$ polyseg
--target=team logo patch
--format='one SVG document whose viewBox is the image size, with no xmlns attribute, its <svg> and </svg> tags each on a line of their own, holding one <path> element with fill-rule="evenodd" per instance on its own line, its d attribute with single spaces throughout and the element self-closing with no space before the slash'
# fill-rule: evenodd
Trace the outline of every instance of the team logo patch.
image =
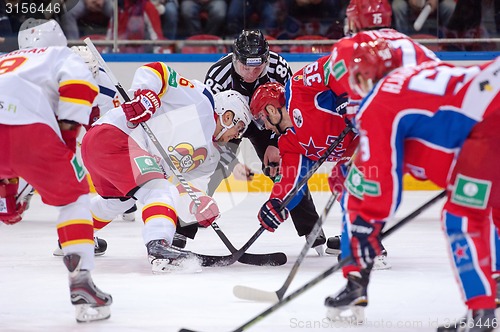
<svg viewBox="0 0 500 332">
<path fill-rule="evenodd" d="M 363 175 L 355 165 L 352 165 L 352 166 L 348 174 L 345 184 L 347 191 L 352 195 L 360 199 L 362 199 L 363 195 Z"/>
<path fill-rule="evenodd" d="M 293 110 L 293 117 L 295 124 L 298 128 L 301 128 L 303 124 L 303 118 L 300 110 L 296 108 L 296 109 Z"/>
<path fill-rule="evenodd" d="M 138 157 L 134 158 L 134 162 L 135 162 L 141 174 L 145 174 L 151 172 L 162 172 L 161 168 L 158 165 L 154 158 L 149 156 L 140 156 L 142 157 Z"/>
<path fill-rule="evenodd" d="M 205 161 L 207 156 L 207 152 L 206 148 L 201 147 L 196 149 L 189 143 L 180 143 L 174 147 L 169 145 L 168 150 L 171 153 L 170 158 L 172 162 L 178 170 L 178 171 L 182 173 L 191 171 L 199 166 Z"/>
<path fill-rule="evenodd" d="M 177 75 L 176 71 L 169 67 L 167 67 L 167 68 L 169 72 L 168 85 L 173 87 L 177 87 Z"/>
<path fill-rule="evenodd" d="M 487 205 L 492 184 L 491 181 L 482 180 L 473 178 L 458 174 L 455 187 L 452 193 L 451 200 L 454 203 L 458 205 L 481 209 L 484 209 Z"/>
<path fill-rule="evenodd" d="M 365 178 L 363 181 L 363 185 L 364 195 L 371 196 L 375 197 L 380 196 L 380 186 L 379 182 L 367 180 Z"/>
<path fill-rule="evenodd" d="M 489 81 L 487 80 L 479 83 L 480 91 L 487 91 L 489 92 L 493 90 L 493 89 Z"/>
<path fill-rule="evenodd" d="M 78 159 L 76 155 L 75 154 L 71 160 L 71 162 L 72 166 L 75 173 L 75 175 L 79 182 L 80 182 L 84 179 L 85 175 L 85 171 L 82 164 Z"/>
<path fill-rule="evenodd" d="M 333 71 L 333 75 L 337 81 L 341 79 L 347 72 L 347 68 L 345 64 L 345 62 L 343 59 L 334 64 L 332 69 Z"/>
<path fill-rule="evenodd" d="M 331 68 L 332 68 L 331 64 L 330 59 L 328 59 L 323 66 L 324 76 L 324 83 L 327 87 L 329 81 L 329 77 L 330 77 L 332 71 Z"/>
</svg>

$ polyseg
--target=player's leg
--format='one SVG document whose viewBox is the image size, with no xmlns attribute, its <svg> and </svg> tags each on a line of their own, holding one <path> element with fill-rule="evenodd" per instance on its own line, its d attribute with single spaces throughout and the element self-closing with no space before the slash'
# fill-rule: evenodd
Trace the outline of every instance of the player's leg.
<svg viewBox="0 0 500 332">
<path fill-rule="evenodd" d="M 14 151 L 21 151 L 22 147 L 31 153 L 19 154 L 13 164 L 18 173 L 38 191 L 44 203 L 58 207 L 59 213 L 57 220 L 57 231 L 62 248 L 65 255 L 65 262 L 69 271 L 70 287 L 72 303 L 76 309 L 76 320 L 81 321 L 91 321 L 109 318 L 110 314 L 111 296 L 99 290 L 93 282 L 90 273 L 94 266 L 94 247 L 92 218 L 89 207 L 90 203 L 89 188 L 86 178 L 86 174 L 81 163 L 76 156 L 59 138 L 51 128 L 43 124 L 36 124 L 27 126 L 19 126 L 12 137 L 17 142 L 13 144 Z M 68 260 L 74 263 L 68 264 Z"/>
<path fill-rule="evenodd" d="M 176 208 L 179 194 L 176 188 L 171 183 L 164 179 L 154 179 L 142 185 L 134 194 L 134 195 L 143 206 L 142 213 L 142 218 L 144 222 L 143 235 L 143 239 L 147 249 L 150 261 L 154 273 L 182 270 L 187 272 L 199 270 L 199 264 L 195 255 L 187 251 L 180 250 L 172 245 L 177 224 L 177 215 Z"/>
</svg>

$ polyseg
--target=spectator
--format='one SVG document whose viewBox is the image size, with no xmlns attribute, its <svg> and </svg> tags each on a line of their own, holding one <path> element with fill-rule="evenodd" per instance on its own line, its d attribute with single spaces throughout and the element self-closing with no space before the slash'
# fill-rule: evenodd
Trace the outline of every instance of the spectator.
<svg viewBox="0 0 500 332">
<path fill-rule="evenodd" d="M 342 0 L 284 0 L 286 10 L 284 12 L 288 13 L 283 22 L 283 30 L 278 37 L 281 39 L 294 38 L 300 35 L 325 35 L 326 33 L 335 22 L 339 20 L 342 4 Z M 297 30 L 297 21 L 300 26 Z M 341 38 L 343 36 L 336 36 Z"/>
<path fill-rule="evenodd" d="M 182 0 L 181 5 L 181 14 L 186 30 L 187 37 L 197 34 L 205 34 L 220 35 L 222 26 L 223 26 L 226 15 L 227 8 L 227 4 L 225 0 Z M 204 11 L 207 15 L 206 21 L 203 26 L 201 15 Z"/>
<path fill-rule="evenodd" d="M 68 10 L 68 12 L 61 16 L 61 26 L 65 34 L 68 39 L 79 39 L 81 36 L 79 26 L 79 21 L 84 20 L 88 22 L 94 22 L 91 24 L 100 25 L 103 27 L 102 33 L 104 33 L 106 24 L 112 16 L 113 11 L 112 4 L 112 0 L 84 0 L 80 1 L 77 1 L 74 7 Z"/>
<path fill-rule="evenodd" d="M 415 33 L 413 26 L 409 26 L 416 18 L 422 9 L 426 4 L 430 5 L 432 9 L 431 14 L 437 12 L 438 22 L 438 26 L 442 27 L 446 26 L 452 15 L 455 8 L 455 0 L 393 0 L 392 5 L 395 29 L 407 35 Z"/>
<path fill-rule="evenodd" d="M 127 40 L 159 40 L 164 39 L 162 29 L 159 13 L 152 2 L 148 0 L 119 0 L 118 4 L 119 8 L 118 19 L 118 39 Z M 151 52 L 153 48 L 148 45 L 126 45 L 120 49 L 120 52 L 131 53 L 136 53 Z M 108 39 L 113 39 L 113 17 L 110 21 L 107 35 Z"/>
<path fill-rule="evenodd" d="M 172 40 L 176 39 L 177 35 L 178 17 L 179 5 L 178 0 L 151 0 L 155 6 L 161 18 L 163 34 L 168 39 Z"/>
<path fill-rule="evenodd" d="M 490 36 L 484 24 L 482 15 L 484 11 L 483 5 L 489 1 L 462 0 L 458 0 L 456 7 L 447 25 L 443 30 L 446 38 L 472 38 L 477 39 L 490 37 Z M 444 48 L 448 51 L 490 51 L 495 50 L 495 43 L 480 43 L 463 43 L 445 44 Z M 491 2 L 489 4 L 491 7 Z"/>
<path fill-rule="evenodd" d="M 250 1 L 244 0 L 231 0 L 227 12 L 227 34 L 232 37 L 235 37 L 243 29 L 258 28 L 266 35 L 274 35 L 277 30 L 277 18 L 279 13 L 280 3 L 276 0 L 254 0 Z"/>
</svg>

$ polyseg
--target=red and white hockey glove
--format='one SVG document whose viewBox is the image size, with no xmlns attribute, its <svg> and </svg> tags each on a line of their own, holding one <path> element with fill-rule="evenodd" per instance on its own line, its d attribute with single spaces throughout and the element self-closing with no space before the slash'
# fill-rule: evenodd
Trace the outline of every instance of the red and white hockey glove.
<svg viewBox="0 0 500 332">
<path fill-rule="evenodd" d="M 14 178 L 10 179 L 0 179 L 0 221 L 6 224 L 11 225 L 15 224 L 22 220 L 22 214 L 27 206 L 25 205 L 23 206 L 16 204 L 16 198 L 18 190 L 19 185 L 18 178 Z"/>
<path fill-rule="evenodd" d="M 289 211 L 285 208 L 278 212 L 281 207 L 283 203 L 281 199 L 277 198 L 271 198 L 262 206 L 258 214 L 258 218 L 262 227 L 271 232 L 275 231 L 281 223 L 282 223 L 287 219 L 289 215 Z"/>
<path fill-rule="evenodd" d="M 372 266 L 375 257 L 381 254 L 383 248 L 380 235 L 385 223 L 386 222 L 366 222 L 359 214 L 351 225 L 351 247 L 352 255 L 355 261 L 360 267 L 365 268 Z"/>
<path fill-rule="evenodd" d="M 215 201 L 212 197 L 206 196 L 200 196 L 199 200 L 201 204 L 197 207 L 194 203 L 194 201 L 191 202 L 189 208 L 191 213 L 195 215 L 195 217 L 199 224 L 203 227 L 208 227 L 219 217 L 220 213 L 219 209 Z"/>
<path fill-rule="evenodd" d="M 158 96 L 154 91 L 146 89 L 144 90 L 139 89 L 135 92 L 133 100 L 123 103 L 121 106 L 124 112 L 128 122 L 134 125 L 138 125 L 139 123 L 144 122 L 150 119 L 151 117 L 161 105 L 161 102 Z"/>
<path fill-rule="evenodd" d="M 88 131 L 92 125 L 94 123 L 99 119 L 100 115 L 100 110 L 99 106 L 93 106 L 91 112 L 90 117 L 89 115 L 89 120 L 88 124 L 82 126 L 86 127 L 85 128 L 87 132 Z"/>
<path fill-rule="evenodd" d="M 63 140 L 70 150 L 74 153 L 76 153 L 77 138 L 79 134 L 81 126 L 80 124 L 74 125 L 76 124 L 72 124 L 64 123 L 64 121 L 60 121 L 59 125 L 61 130 L 61 135 Z M 69 128 L 67 129 L 64 128 Z"/>
<path fill-rule="evenodd" d="M 329 186 L 332 193 L 342 193 L 344 189 L 344 183 L 349 170 L 348 166 L 344 163 L 342 164 L 336 164 L 332 169 L 332 171 L 328 179 Z"/>
</svg>

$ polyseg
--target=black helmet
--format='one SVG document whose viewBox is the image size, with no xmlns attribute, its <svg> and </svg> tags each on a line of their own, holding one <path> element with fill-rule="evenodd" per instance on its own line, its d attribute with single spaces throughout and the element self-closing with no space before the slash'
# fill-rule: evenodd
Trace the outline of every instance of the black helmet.
<svg viewBox="0 0 500 332">
<path fill-rule="evenodd" d="M 264 36 L 260 30 L 243 30 L 239 36 L 235 40 L 233 46 L 233 57 L 242 63 L 247 66 L 259 66 L 264 63 L 268 61 L 269 55 L 269 46 Z"/>
</svg>

